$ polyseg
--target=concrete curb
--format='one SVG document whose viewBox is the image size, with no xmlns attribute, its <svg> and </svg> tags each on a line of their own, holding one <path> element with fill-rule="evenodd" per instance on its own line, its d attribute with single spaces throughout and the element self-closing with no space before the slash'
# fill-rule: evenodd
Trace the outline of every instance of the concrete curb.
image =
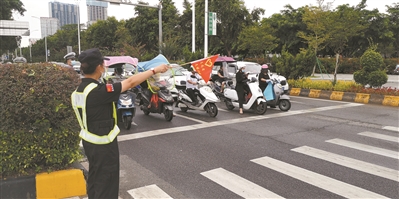
<svg viewBox="0 0 399 199">
<path fill-rule="evenodd" d="M 86 195 L 86 181 L 84 175 L 84 171 L 80 169 L 70 169 L 66 170 L 55 171 L 48 173 L 40 173 L 33 176 L 21 177 L 16 178 L 12 179 L 2 180 L 0 182 L 1 198 L 66 198 L 76 196 L 81 196 Z"/>
<path fill-rule="evenodd" d="M 354 93 L 348 92 L 330 91 L 326 91 L 314 89 L 291 88 L 289 94 L 289 95 L 294 96 L 301 96 L 306 97 L 326 99 L 340 101 L 344 101 L 360 103 L 369 104 L 378 104 L 382 105 L 387 106 L 399 107 L 399 96 L 382 95 L 374 94 Z"/>
</svg>

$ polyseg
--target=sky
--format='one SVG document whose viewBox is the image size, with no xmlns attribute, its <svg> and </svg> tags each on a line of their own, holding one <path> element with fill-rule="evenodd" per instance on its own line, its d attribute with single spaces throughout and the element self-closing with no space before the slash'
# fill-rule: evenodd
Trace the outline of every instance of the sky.
<svg viewBox="0 0 399 199">
<path fill-rule="evenodd" d="M 27 36 L 23 37 L 21 45 L 24 47 L 28 46 L 29 42 L 29 38 L 41 38 L 40 21 L 38 18 L 43 17 L 49 17 L 48 2 L 51 2 L 55 0 L 21 0 L 26 10 L 23 16 L 17 14 L 13 14 L 14 20 L 21 21 L 29 21 L 31 33 L 31 36 Z M 315 0 L 244 0 L 246 7 L 251 11 L 256 7 L 266 9 L 264 17 L 268 17 L 283 10 L 285 5 L 289 4 L 294 8 L 296 8 L 308 5 L 316 5 L 317 1 Z M 108 16 L 113 16 L 119 20 L 132 18 L 134 15 L 133 6 L 127 5 L 108 5 Z M 371 10 L 377 8 L 379 12 L 386 13 L 386 9 L 385 5 L 391 5 L 398 2 L 398 0 L 367 0 L 367 5 L 366 9 Z M 74 4 L 80 4 L 80 15 L 82 23 L 87 21 L 86 0 L 56 0 L 59 2 Z M 325 0 L 325 2 L 333 2 L 333 8 L 343 4 L 356 5 L 362 0 Z M 172 0 L 180 13 L 182 13 L 183 7 L 183 0 Z M 160 0 L 142 0 L 143 2 L 147 2 L 151 5 L 156 6 Z M 132 3 L 137 3 L 137 0 L 131 0 Z M 194 0 L 188 0 L 191 2 Z"/>
</svg>

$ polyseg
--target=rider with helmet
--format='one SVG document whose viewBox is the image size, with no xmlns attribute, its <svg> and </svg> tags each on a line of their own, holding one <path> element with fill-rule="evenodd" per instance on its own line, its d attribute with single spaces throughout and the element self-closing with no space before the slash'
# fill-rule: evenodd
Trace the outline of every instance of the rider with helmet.
<svg viewBox="0 0 399 199">
<path fill-rule="evenodd" d="M 111 76 L 113 77 L 109 78 L 108 78 L 107 82 L 109 83 L 113 83 L 120 82 L 127 78 L 123 76 L 124 69 L 123 68 L 123 63 L 119 63 L 121 64 L 114 64 L 107 67 L 114 68 L 114 71 Z"/>
<path fill-rule="evenodd" d="M 187 74 L 186 77 L 187 81 L 186 82 L 186 91 L 188 95 L 191 99 L 192 101 L 192 105 L 195 106 L 201 104 L 205 99 L 205 97 L 199 92 L 198 87 L 198 83 L 201 78 L 200 77 L 194 69 L 190 67 L 189 69 L 191 72 L 191 74 Z M 197 95 L 201 98 L 202 102 L 200 103 L 198 103 Z"/>
<path fill-rule="evenodd" d="M 268 84 L 267 81 L 268 80 L 270 80 L 270 78 L 268 74 L 269 71 L 268 66 L 267 64 L 263 64 L 261 68 L 261 70 L 258 77 L 259 85 L 259 86 L 263 93 L 266 88 Z"/>
<path fill-rule="evenodd" d="M 245 67 L 244 65 L 240 65 L 239 67 L 238 65 L 238 71 L 236 74 L 236 84 L 235 89 L 237 93 L 239 104 L 239 113 L 242 114 L 243 114 L 243 105 L 245 102 L 245 96 L 246 92 L 248 95 L 250 92 L 247 82 L 250 80 L 247 78 L 248 74 L 245 74 Z"/>
<path fill-rule="evenodd" d="M 68 66 L 73 67 L 74 63 L 76 58 L 75 59 L 76 54 L 75 52 L 71 52 L 69 53 L 64 56 L 65 62 L 65 64 L 70 65 Z"/>
</svg>

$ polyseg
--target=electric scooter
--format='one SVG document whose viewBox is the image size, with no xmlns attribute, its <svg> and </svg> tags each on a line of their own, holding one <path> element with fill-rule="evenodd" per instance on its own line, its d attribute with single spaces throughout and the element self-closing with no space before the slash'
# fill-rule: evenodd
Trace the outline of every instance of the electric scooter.
<svg viewBox="0 0 399 199">
<path fill-rule="evenodd" d="M 119 99 L 117 103 L 117 109 L 118 115 L 121 119 L 121 121 L 124 125 L 125 129 L 129 130 L 131 127 L 132 121 L 136 111 L 135 103 L 136 95 L 135 93 L 129 90 L 120 94 Z"/>
<path fill-rule="evenodd" d="M 179 90 L 178 97 L 178 102 L 177 100 L 178 106 L 183 112 L 187 112 L 187 110 L 204 110 L 210 115 L 208 116 L 215 117 L 218 113 L 218 109 L 215 103 L 220 102 L 220 101 L 217 96 L 213 93 L 211 88 L 206 84 L 205 84 L 204 80 L 200 80 L 199 83 L 199 93 L 205 97 L 204 101 L 198 105 L 192 105 L 192 101 L 193 102 L 187 93 L 186 90 Z M 194 95 L 198 98 L 198 94 Z M 200 101 L 202 100 L 196 99 Z"/>
<path fill-rule="evenodd" d="M 257 114 L 262 115 L 267 111 L 267 104 L 266 100 L 265 100 L 262 92 L 258 85 L 256 77 L 252 77 L 250 81 L 248 82 L 247 83 L 250 89 L 250 93 L 246 96 L 246 101 L 243 105 L 243 109 L 246 110 L 253 109 Z M 223 92 L 224 93 L 225 101 L 224 99 L 227 109 L 232 110 L 239 107 L 238 96 L 236 91 L 233 86 L 233 82 L 232 81 L 228 81 Z"/>
<path fill-rule="evenodd" d="M 166 121 L 171 121 L 173 118 L 173 106 L 174 100 L 170 92 L 165 85 L 159 85 L 159 90 L 154 93 L 153 93 L 146 87 L 141 86 L 141 98 L 139 104 L 141 109 L 145 115 L 149 115 L 151 113 L 157 113 L 162 114 L 163 112 Z"/>
<path fill-rule="evenodd" d="M 280 81 L 279 79 L 274 76 L 272 76 L 270 80 L 266 81 L 268 82 L 268 86 L 266 88 L 263 93 L 266 100 L 268 106 L 275 107 L 278 105 L 280 110 L 283 111 L 288 111 L 291 107 L 290 97 L 287 94 L 284 89 L 284 87 L 286 84 L 286 80 L 284 80 Z"/>
</svg>

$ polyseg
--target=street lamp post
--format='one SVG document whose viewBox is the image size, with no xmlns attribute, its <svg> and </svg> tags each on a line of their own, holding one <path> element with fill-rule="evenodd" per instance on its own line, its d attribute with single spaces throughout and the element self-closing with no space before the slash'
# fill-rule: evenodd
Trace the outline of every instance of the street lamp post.
<svg viewBox="0 0 399 199">
<path fill-rule="evenodd" d="M 205 0 L 205 14 L 204 31 L 204 57 L 207 57 L 208 55 L 208 0 Z"/>
<path fill-rule="evenodd" d="M 142 4 L 136 4 L 129 2 L 131 1 L 125 0 L 100 0 L 98 1 L 108 2 L 114 4 L 121 4 L 137 6 L 147 7 L 154 8 L 158 8 L 159 10 L 159 53 L 162 53 L 162 0 L 160 0 L 159 5 L 157 6 L 153 6 Z"/>
<path fill-rule="evenodd" d="M 47 55 L 48 57 L 47 42 L 47 37 L 48 31 L 47 22 L 46 25 L 46 33 L 44 39 L 45 37 L 45 61 L 48 62 L 48 58 Z M 41 19 L 38 17 L 34 16 L 30 16 L 34 18 Z M 41 20 L 40 20 L 40 24 L 41 24 Z M 50 25 L 51 27 L 51 23 L 50 21 Z"/>
<path fill-rule="evenodd" d="M 192 51 L 194 54 L 195 50 L 195 0 L 193 0 L 192 13 Z"/>
<path fill-rule="evenodd" d="M 80 0 L 76 0 L 78 7 L 78 17 L 77 15 L 78 23 L 78 54 L 80 54 L 81 50 L 80 34 Z"/>
</svg>

